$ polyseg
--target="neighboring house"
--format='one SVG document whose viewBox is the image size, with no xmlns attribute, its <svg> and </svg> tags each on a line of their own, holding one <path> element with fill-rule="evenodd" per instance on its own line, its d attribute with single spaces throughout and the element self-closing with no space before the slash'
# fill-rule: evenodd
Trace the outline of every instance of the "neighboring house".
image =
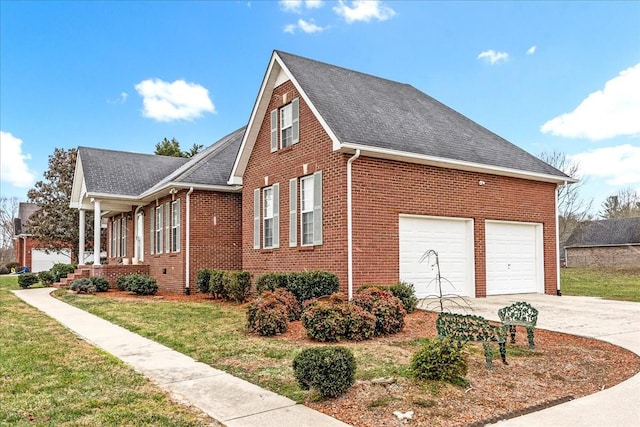
<svg viewBox="0 0 640 427">
<path fill-rule="evenodd" d="M 421 256 L 430 249 L 438 251 L 444 293 L 471 296 L 533 292 L 555 294 L 558 288 L 556 188 L 575 180 L 416 89 L 406 85 L 277 51 L 273 53 L 247 126 L 221 140 L 191 160 L 110 151 L 80 147 L 71 206 L 93 210 L 109 218 L 109 264 L 128 263 L 143 267 L 167 290 L 181 291 L 195 283 L 195 269 L 205 267 L 247 269 L 255 279 L 263 273 L 277 271 L 326 270 L 338 275 L 342 290 L 350 295 L 361 285 L 402 281 L 414 283 L 418 297 L 436 295 L 434 258 L 420 264 Z"/>
<path fill-rule="evenodd" d="M 101 265 L 96 258 L 91 266 L 92 274 L 106 276 L 112 283 L 116 276 L 125 273 L 147 273 L 156 278 L 161 289 L 178 293 L 189 292 L 196 279 L 197 269 L 215 266 L 222 269 L 237 269 L 241 268 L 240 237 L 241 194 L 239 186 L 226 184 L 244 131 L 242 127 L 190 159 L 79 147 L 71 199 L 71 206 L 79 209 L 82 227 L 85 210 L 93 210 L 96 218 L 107 218 L 107 266 Z M 94 244 L 99 246 L 99 234 L 94 239 Z"/>
<path fill-rule="evenodd" d="M 39 209 L 37 205 L 33 203 L 27 203 L 21 202 L 18 208 L 18 216 L 14 220 L 14 237 L 16 256 L 16 260 L 22 267 L 27 266 L 31 272 L 48 271 L 55 263 L 69 263 L 71 258 L 71 252 L 69 249 L 60 251 L 48 251 L 42 248 L 40 241 L 29 232 L 29 217 Z"/>
<path fill-rule="evenodd" d="M 571 234 L 565 245 L 566 261 L 566 267 L 640 267 L 640 217 L 590 221 L 582 224 Z"/>
</svg>

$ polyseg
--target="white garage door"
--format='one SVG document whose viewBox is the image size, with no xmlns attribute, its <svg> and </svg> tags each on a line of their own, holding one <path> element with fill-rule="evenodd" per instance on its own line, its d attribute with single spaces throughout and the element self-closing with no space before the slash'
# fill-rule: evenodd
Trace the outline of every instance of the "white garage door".
<svg viewBox="0 0 640 427">
<path fill-rule="evenodd" d="M 400 280 L 412 283 L 415 287 L 417 297 L 421 298 L 438 295 L 439 292 L 435 281 L 437 270 L 434 256 L 420 264 L 419 260 L 425 252 L 431 249 L 438 252 L 442 287 L 443 294 L 450 294 L 469 296 L 475 296 L 474 277 L 473 232 L 473 223 L 471 219 L 410 216 L 401 215 L 399 219 L 399 270 Z"/>
<path fill-rule="evenodd" d="M 67 250 L 61 252 L 63 253 L 51 252 L 48 255 L 44 250 L 36 249 L 32 249 L 31 253 L 32 257 L 32 271 L 34 272 L 49 271 L 53 265 L 57 263 L 70 263 L 70 258 L 69 251 Z"/>
<path fill-rule="evenodd" d="M 487 221 L 485 229 L 486 249 L 487 295 L 530 293 L 543 293 L 543 267 L 542 228 L 541 224 L 511 222 L 495 222 Z"/>
</svg>

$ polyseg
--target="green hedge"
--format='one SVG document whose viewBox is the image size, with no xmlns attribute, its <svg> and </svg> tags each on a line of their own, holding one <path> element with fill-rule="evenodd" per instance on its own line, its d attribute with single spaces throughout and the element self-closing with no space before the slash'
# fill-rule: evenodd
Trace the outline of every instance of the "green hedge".
<svg viewBox="0 0 640 427">
<path fill-rule="evenodd" d="M 130 275 L 121 276 L 116 279 L 117 288 L 121 290 L 126 290 L 139 295 L 154 295 L 157 293 L 158 289 L 157 281 L 149 276 L 142 274 L 132 274 Z"/>
<path fill-rule="evenodd" d="M 21 288 L 25 289 L 37 283 L 38 283 L 39 280 L 36 274 L 32 273 L 24 273 L 18 276 L 18 283 Z"/>
<path fill-rule="evenodd" d="M 259 294 L 265 290 L 273 290 L 283 287 L 292 293 L 300 303 L 308 300 L 331 295 L 339 290 L 339 281 L 336 275 L 330 272 L 318 271 L 311 271 L 309 272 L 275 273 L 267 273 L 259 277 L 256 281 L 256 289 Z"/>
</svg>

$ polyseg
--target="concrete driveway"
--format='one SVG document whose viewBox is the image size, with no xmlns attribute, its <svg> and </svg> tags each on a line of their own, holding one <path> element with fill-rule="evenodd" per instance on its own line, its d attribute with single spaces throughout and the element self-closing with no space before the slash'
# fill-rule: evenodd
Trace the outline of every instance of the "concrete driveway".
<svg viewBox="0 0 640 427">
<path fill-rule="evenodd" d="M 526 301 L 539 310 L 537 326 L 539 328 L 593 338 L 614 344 L 640 354 L 640 303 L 613 301 L 589 297 L 557 296 L 533 294 L 492 296 L 485 298 L 468 299 L 473 311 L 465 313 L 480 315 L 488 319 L 498 321 L 497 310 L 518 301 Z M 640 426 L 640 373 L 628 380 L 609 389 L 537 412 L 500 422 L 499 425 L 507 427 L 524 426 Z M 464 310 L 451 307 L 452 312 L 464 313 Z"/>
</svg>

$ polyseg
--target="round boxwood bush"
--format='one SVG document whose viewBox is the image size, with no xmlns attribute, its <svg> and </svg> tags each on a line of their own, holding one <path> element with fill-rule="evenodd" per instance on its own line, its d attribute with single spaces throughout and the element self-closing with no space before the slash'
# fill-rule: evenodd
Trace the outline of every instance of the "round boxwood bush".
<svg viewBox="0 0 640 427">
<path fill-rule="evenodd" d="M 103 277 L 99 276 L 94 276 L 89 279 L 97 292 L 107 292 L 109 289 L 109 283 L 107 279 Z"/>
<path fill-rule="evenodd" d="M 59 282 L 61 278 L 65 277 L 69 274 L 74 272 L 77 266 L 73 264 L 57 263 L 52 266 L 50 270 L 54 277 L 54 282 Z"/>
<path fill-rule="evenodd" d="M 448 339 L 433 338 L 435 339 L 428 339 L 419 351 L 415 353 L 412 359 L 410 367 L 412 375 L 418 379 L 439 380 L 448 382 L 457 385 L 467 385 L 468 383 L 464 378 L 467 373 L 468 368 L 464 350 L 464 346 L 461 342 Z"/>
<path fill-rule="evenodd" d="M 366 340 L 371 338 L 375 335 L 376 317 L 355 304 L 348 304 L 346 310 L 344 311 L 346 324 L 345 331 L 345 338 L 349 340 L 358 341 Z"/>
<path fill-rule="evenodd" d="M 198 292 L 203 293 L 209 293 L 210 287 L 210 281 L 211 273 L 209 269 L 202 269 L 197 271 L 197 278 L 196 283 L 197 281 Z"/>
<path fill-rule="evenodd" d="M 247 328 L 263 336 L 272 336 L 286 331 L 288 322 L 287 308 L 270 292 L 266 292 L 250 304 L 247 313 Z"/>
<path fill-rule="evenodd" d="M 376 322 L 375 335 L 381 335 L 393 334 L 400 331 L 404 325 L 404 317 L 406 314 L 401 301 L 390 292 L 373 287 L 363 290 L 355 295 L 352 302 L 372 314 L 376 317 Z"/>
<path fill-rule="evenodd" d="M 147 275 L 141 274 L 131 274 L 133 275 L 123 276 L 126 277 L 126 289 L 136 294 L 141 295 L 155 295 L 158 290 L 158 286 L 156 280 Z"/>
<path fill-rule="evenodd" d="M 96 292 L 96 288 L 92 282 L 89 278 L 83 278 L 72 281 L 70 285 L 69 289 L 78 293 L 79 294 L 93 294 Z"/>
<path fill-rule="evenodd" d="M 38 273 L 38 278 L 41 283 L 45 286 L 51 286 L 54 282 L 55 277 L 54 276 L 50 271 L 43 271 Z"/>
<path fill-rule="evenodd" d="M 25 289 L 39 282 L 37 275 L 33 273 L 24 273 L 18 276 L 18 283 L 21 288 Z"/>
<path fill-rule="evenodd" d="M 116 286 L 118 290 L 122 291 L 126 291 L 128 286 L 128 277 L 130 276 L 124 275 L 116 277 Z"/>
<path fill-rule="evenodd" d="M 352 351 L 344 347 L 334 346 L 326 346 L 324 347 L 315 347 L 306 349 L 301 352 L 294 358 L 293 365 L 294 375 L 300 387 L 305 390 L 312 388 L 316 390 L 324 397 L 335 397 L 340 395 L 347 391 L 355 381 L 356 363 Z"/>
<path fill-rule="evenodd" d="M 334 342 L 345 336 L 347 329 L 347 325 L 345 313 L 346 305 L 341 299 L 341 297 L 338 293 L 325 300 L 314 301 L 310 301 L 306 303 L 301 319 L 307 334 L 312 339 L 323 342 Z"/>
</svg>

